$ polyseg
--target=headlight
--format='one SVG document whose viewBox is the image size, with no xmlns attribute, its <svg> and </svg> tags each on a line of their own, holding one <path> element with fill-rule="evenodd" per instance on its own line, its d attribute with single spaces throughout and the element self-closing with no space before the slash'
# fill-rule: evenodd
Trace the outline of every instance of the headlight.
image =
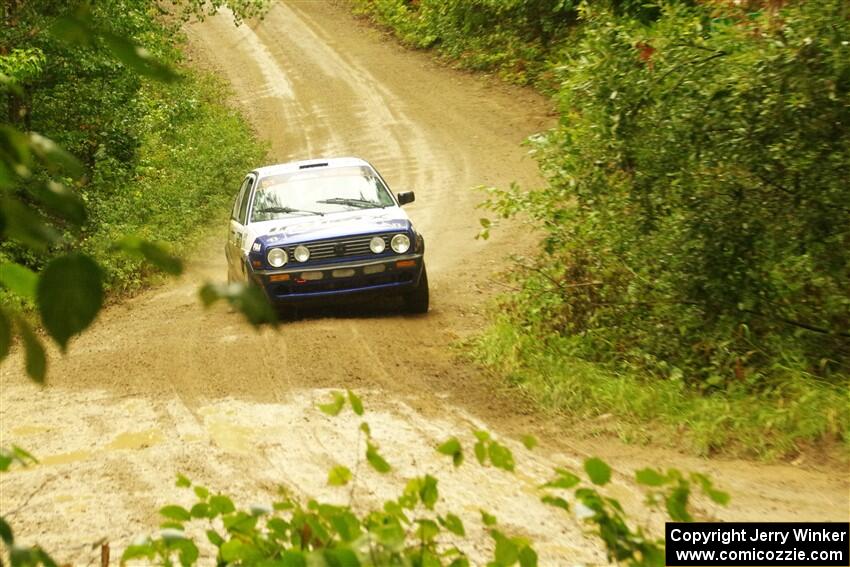
<svg viewBox="0 0 850 567">
<path fill-rule="evenodd" d="M 284 249 L 278 248 L 274 248 L 269 251 L 267 255 L 267 259 L 270 265 L 274 267 L 281 267 L 286 264 L 288 260 L 287 254 Z"/>
<path fill-rule="evenodd" d="M 397 234 L 392 238 L 391 242 L 391 246 L 393 250 L 397 253 L 401 254 L 407 252 L 410 247 L 410 241 L 409 237 L 404 234 Z"/>
<path fill-rule="evenodd" d="M 307 247 L 303 245 L 299 245 L 294 249 L 293 254 L 295 259 L 300 262 L 305 262 L 309 259 L 310 255 L 310 251 Z"/>
<path fill-rule="evenodd" d="M 385 242 L 383 238 L 379 236 L 374 236 L 370 241 L 369 245 L 372 252 L 376 254 L 380 254 L 385 250 L 386 246 Z"/>
</svg>

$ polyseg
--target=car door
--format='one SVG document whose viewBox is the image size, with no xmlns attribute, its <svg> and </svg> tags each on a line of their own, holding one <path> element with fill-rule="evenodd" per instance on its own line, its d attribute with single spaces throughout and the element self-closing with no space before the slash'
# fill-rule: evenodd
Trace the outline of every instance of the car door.
<svg viewBox="0 0 850 567">
<path fill-rule="evenodd" d="M 228 263 L 228 281 L 243 281 L 247 275 L 245 270 L 244 243 L 247 236 L 247 224 L 248 208 L 252 194 L 255 178 L 253 174 L 247 176 L 243 182 L 232 210 L 226 252 Z"/>
</svg>

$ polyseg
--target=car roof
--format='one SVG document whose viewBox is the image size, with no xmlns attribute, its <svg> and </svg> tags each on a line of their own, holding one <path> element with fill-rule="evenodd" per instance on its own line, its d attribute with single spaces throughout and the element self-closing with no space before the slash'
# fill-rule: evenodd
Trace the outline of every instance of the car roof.
<svg viewBox="0 0 850 567">
<path fill-rule="evenodd" d="M 337 157 L 335 158 L 320 158 L 289 162 L 280 164 L 266 166 L 255 169 L 254 172 L 260 177 L 285 173 L 289 173 L 301 170 L 310 170 L 317 171 L 323 169 L 327 169 L 343 167 L 361 166 L 372 167 L 367 161 L 354 157 Z"/>
</svg>

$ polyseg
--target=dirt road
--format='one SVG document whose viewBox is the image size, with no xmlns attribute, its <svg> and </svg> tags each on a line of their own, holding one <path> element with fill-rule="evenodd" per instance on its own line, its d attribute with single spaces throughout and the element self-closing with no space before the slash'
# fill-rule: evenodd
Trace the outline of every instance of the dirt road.
<svg viewBox="0 0 850 567">
<path fill-rule="evenodd" d="M 484 301 L 494 290 L 490 278 L 527 239 L 499 229 L 489 241 L 475 241 L 480 195 L 470 189 L 480 184 L 539 183 L 535 166 L 519 143 L 551 122 L 545 101 L 529 91 L 504 87 L 441 67 L 424 54 L 405 52 L 331 3 L 309 1 L 277 3 L 264 21 L 234 28 L 225 16 L 189 28 L 191 52 L 196 62 L 225 76 L 260 135 L 271 143 L 271 162 L 325 155 L 357 155 L 373 161 L 395 190 L 416 190 L 417 201 L 407 210 L 427 239 L 433 311 L 424 317 L 406 317 L 386 309 L 316 312 L 274 331 L 255 332 L 224 308 L 202 311 L 195 294 L 202 280 L 224 278 L 223 241 L 216 240 L 197 252 L 185 277 L 105 311 L 93 329 L 73 343 L 68 357 L 53 356 L 49 386 L 42 391 L 27 383 L 18 353 L 1 367 L 0 445 L 20 444 L 42 458 L 40 466 L 0 477 L 0 506 L 25 542 L 40 543 L 64 561 L 87 565 L 97 554 L 90 546 L 105 538 L 116 550 L 158 526 L 157 508 L 168 502 L 190 502 L 172 482 L 179 471 L 212 489 L 233 493 L 242 504 L 268 501 L 279 484 L 330 501 L 347 502 L 349 491 L 325 487 L 327 470 L 337 462 L 356 468 L 359 421 L 349 412 L 331 419 L 313 408 L 334 389 L 351 388 L 363 395 L 374 435 L 396 469 L 384 478 L 359 465 L 354 503 L 363 509 L 397 493 L 406 478 L 429 471 L 440 477 L 443 496 L 464 519 L 473 538 L 467 551 L 480 562 L 489 548 L 478 518 L 478 508 L 489 509 L 510 529 L 535 538 L 543 566 L 604 562 L 602 551 L 569 517 L 540 503 L 535 488 L 555 465 L 576 466 L 584 456 L 595 453 L 615 463 L 620 481 L 615 491 L 634 502 L 636 491 L 625 479 L 635 467 L 666 465 L 711 473 L 735 497 L 729 510 L 704 509 L 726 519 L 848 520 L 847 475 L 788 466 L 700 460 L 661 450 L 624 446 L 612 441 L 573 439 L 559 423 L 540 417 L 453 355 L 452 342 L 481 327 Z M 528 431 L 544 440 L 542 448 L 531 453 L 512 441 L 521 472 L 517 476 L 468 465 L 455 472 L 432 448 L 453 433 L 468 441 L 472 427 L 488 428 L 506 439 Z"/>
</svg>

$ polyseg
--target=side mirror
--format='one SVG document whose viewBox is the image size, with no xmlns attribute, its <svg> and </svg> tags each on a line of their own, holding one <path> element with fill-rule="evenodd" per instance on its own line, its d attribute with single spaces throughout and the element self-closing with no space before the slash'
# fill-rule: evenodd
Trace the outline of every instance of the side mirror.
<svg viewBox="0 0 850 567">
<path fill-rule="evenodd" d="M 406 192 L 401 192 L 397 194 L 397 199 L 400 206 L 410 203 L 415 201 L 415 195 L 413 191 L 408 191 Z"/>
</svg>

